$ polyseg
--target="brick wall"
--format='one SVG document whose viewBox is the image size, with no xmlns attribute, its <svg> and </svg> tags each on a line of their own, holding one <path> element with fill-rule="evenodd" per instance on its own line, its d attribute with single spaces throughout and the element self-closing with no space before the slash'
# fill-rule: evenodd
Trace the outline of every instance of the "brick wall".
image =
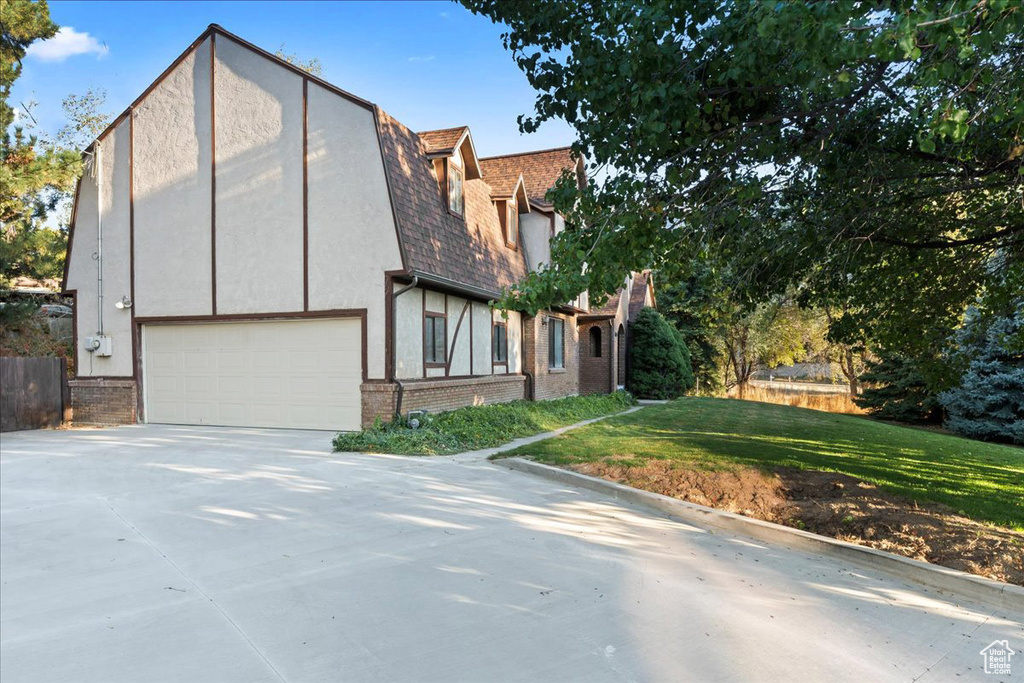
<svg viewBox="0 0 1024 683">
<path fill-rule="evenodd" d="M 135 379 L 83 379 L 69 380 L 72 410 L 72 422 L 76 425 L 102 425 L 133 424 L 137 422 L 137 393 Z"/>
<path fill-rule="evenodd" d="M 522 375 L 495 375 L 482 377 L 426 380 L 412 380 L 404 382 L 402 413 L 406 414 L 413 410 L 426 410 L 430 412 L 439 412 L 471 405 L 481 405 L 523 399 L 526 378 Z M 388 420 L 393 416 L 397 397 L 397 385 L 385 382 L 366 382 L 361 386 L 362 396 L 362 423 L 364 428 L 371 426 L 377 417 Z"/>
<path fill-rule="evenodd" d="M 579 329 L 580 348 L 579 371 L 579 391 L 580 395 L 610 393 L 611 385 L 614 356 L 614 346 L 612 336 L 612 331 L 607 320 L 580 324 Z M 601 356 L 594 356 L 591 340 L 591 330 L 595 328 L 600 331 L 601 341 Z"/>
<path fill-rule="evenodd" d="M 536 317 L 524 317 L 524 368 L 534 376 L 533 398 L 540 400 L 579 394 L 579 331 L 576 324 L 576 316 L 541 311 Z M 564 321 L 564 369 L 550 369 L 548 350 L 548 327 L 545 321 L 550 318 L 558 318 Z"/>
</svg>

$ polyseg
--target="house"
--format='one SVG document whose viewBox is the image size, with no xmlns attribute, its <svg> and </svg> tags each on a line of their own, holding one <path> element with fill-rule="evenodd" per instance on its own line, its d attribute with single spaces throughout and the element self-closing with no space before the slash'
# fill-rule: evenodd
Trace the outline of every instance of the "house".
<svg viewBox="0 0 1024 683">
<path fill-rule="evenodd" d="M 64 288 L 75 300 L 76 378 L 70 382 L 75 418 L 78 423 L 159 423 L 338 429 L 352 429 L 416 409 L 436 411 L 474 404 L 612 390 L 624 382 L 624 335 L 634 305 L 654 305 L 648 273 L 626 280 L 613 308 L 590 311 L 587 296 L 535 315 L 494 310 L 488 302 L 549 259 L 549 240 L 565 227 L 544 194 L 566 170 L 584 182 L 583 164 L 566 148 L 479 159 L 467 126 L 415 133 L 376 106 L 303 71 L 213 24 L 86 150 L 87 170 L 76 192 Z"/>
</svg>

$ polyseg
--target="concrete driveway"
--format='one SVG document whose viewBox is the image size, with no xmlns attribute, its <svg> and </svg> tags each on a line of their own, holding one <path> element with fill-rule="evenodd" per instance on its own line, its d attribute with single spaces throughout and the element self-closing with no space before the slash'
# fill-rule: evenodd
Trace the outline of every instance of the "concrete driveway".
<svg viewBox="0 0 1024 683">
<path fill-rule="evenodd" d="M 3 434 L 0 452 L 0 581 L 0 678 L 3 682 L 310 681 L 913 681 L 986 680 L 979 651 L 995 639 L 1007 639 L 1017 652 L 1024 651 L 1023 617 L 972 605 L 956 605 L 903 582 L 809 555 L 716 534 L 480 461 L 455 458 L 406 458 L 329 453 L 329 434 L 270 430 L 141 426 L 115 429 Z"/>
</svg>

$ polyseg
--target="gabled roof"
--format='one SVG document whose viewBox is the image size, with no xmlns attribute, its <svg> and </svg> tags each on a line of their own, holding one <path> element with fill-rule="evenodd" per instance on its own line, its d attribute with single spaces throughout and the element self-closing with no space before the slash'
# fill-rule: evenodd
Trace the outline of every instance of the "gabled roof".
<svg viewBox="0 0 1024 683">
<path fill-rule="evenodd" d="M 466 167 L 466 179 L 473 179 L 480 178 L 482 173 L 468 125 L 451 128 L 429 131 L 425 131 L 418 133 L 427 156 L 431 158 L 452 156 L 456 150 L 460 150 Z"/>
<path fill-rule="evenodd" d="M 407 259 L 407 267 L 413 274 L 430 275 L 455 284 L 464 284 L 492 296 L 525 277 L 528 271 L 523 252 L 506 247 L 498 215 L 491 199 L 491 188 L 483 179 L 467 180 L 464 187 L 466 219 L 457 217 L 448 212 L 439 184 L 422 138 L 392 117 L 378 108 L 378 117 L 382 147 L 400 235 Z"/>
<path fill-rule="evenodd" d="M 643 307 L 646 299 L 646 295 L 649 288 L 651 291 L 651 297 L 652 305 L 655 305 L 653 290 L 652 274 L 650 270 L 645 270 L 641 272 L 634 274 L 631 289 L 628 311 L 628 319 L 631 323 Z"/>
<path fill-rule="evenodd" d="M 553 149 L 483 158 L 479 159 L 486 178 L 490 174 L 503 177 L 522 174 L 525 183 L 526 191 L 530 201 L 541 208 L 549 209 L 552 205 L 546 198 L 547 191 L 553 187 L 564 171 L 569 170 L 577 174 L 577 182 L 582 186 L 584 181 L 583 164 L 573 153 L 571 147 L 561 147 Z"/>
</svg>

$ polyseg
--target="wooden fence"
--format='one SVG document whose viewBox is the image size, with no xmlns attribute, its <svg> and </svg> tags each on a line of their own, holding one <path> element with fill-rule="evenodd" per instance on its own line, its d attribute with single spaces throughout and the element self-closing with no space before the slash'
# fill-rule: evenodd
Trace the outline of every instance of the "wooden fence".
<svg viewBox="0 0 1024 683">
<path fill-rule="evenodd" d="M 70 418 L 70 397 L 67 379 L 67 368 L 65 359 L 53 357 L 32 358 L 14 357 L 0 357 L 0 432 L 55 427 Z"/>
</svg>

